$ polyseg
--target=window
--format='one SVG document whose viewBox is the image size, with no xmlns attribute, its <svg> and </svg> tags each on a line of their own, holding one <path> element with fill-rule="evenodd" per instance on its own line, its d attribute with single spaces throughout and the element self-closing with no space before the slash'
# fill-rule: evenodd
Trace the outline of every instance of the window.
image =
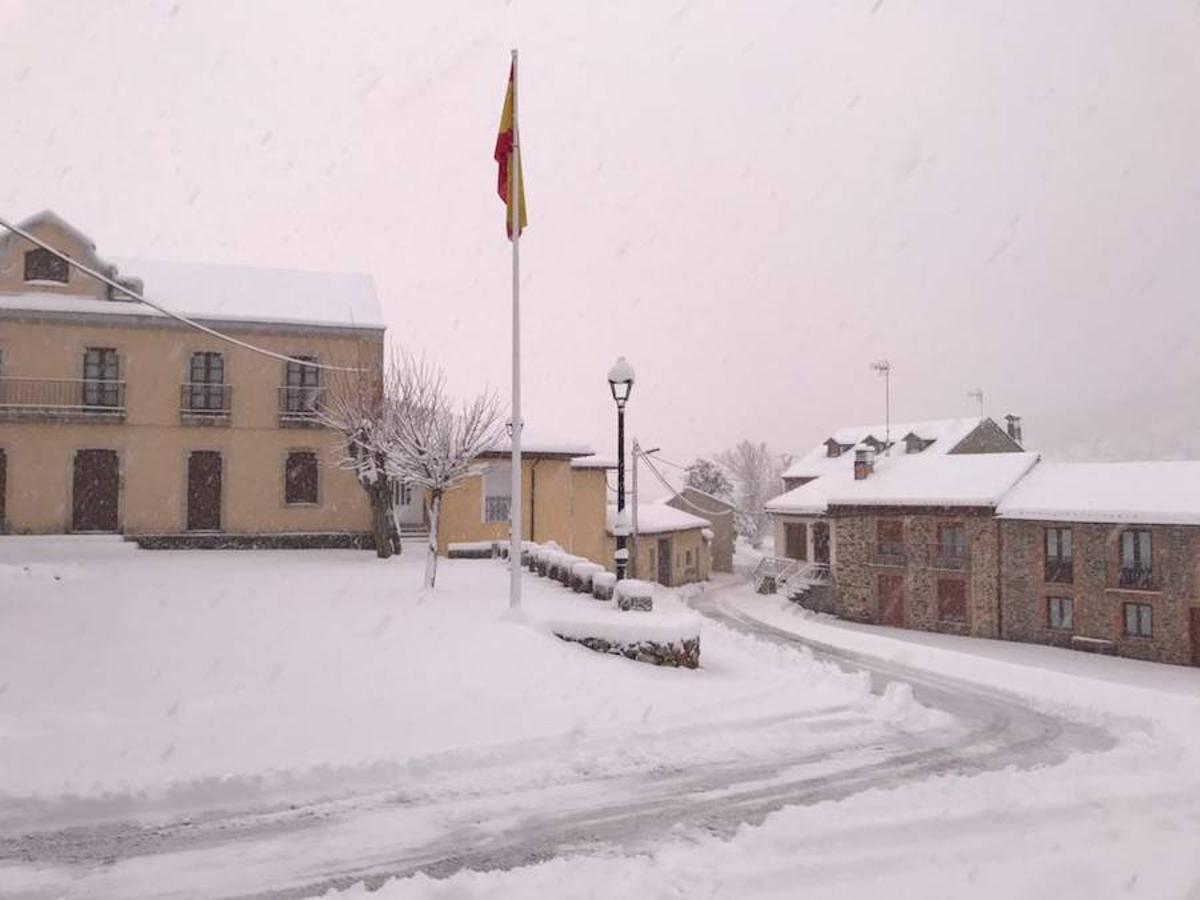
<svg viewBox="0 0 1200 900">
<path fill-rule="evenodd" d="M 283 406 L 285 412 L 302 414 L 315 412 L 318 408 L 321 390 L 320 383 L 320 369 L 307 363 L 316 363 L 316 357 L 308 356 L 297 356 L 294 361 L 289 361 L 286 366 Z"/>
<path fill-rule="evenodd" d="M 690 566 L 692 563 L 692 550 L 689 549 L 685 551 L 685 565 Z"/>
<path fill-rule="evenodd" d="M 119 360 L 117 352 L 114 348 L 89 348 L 85 351 L 83 365 L 83 405 L 88 406 L 116 407 L 120 406 Z"/>
<path fill-rule="evenodd" d="M 807 549 L 808 543 L 807 524 L 790 522 L 784 524 L 785 544 L 785 556 L 790 559 L 801 560 L 807 560 Z"/>
<path fill-rule="evenodd" d="M 285 504 L 318 504 L 318 465 L 317 456 L 314 451 L 293 451 L 288 454 L 285 469 Z"/>
<path fill-rule="evenodd" d="M 511 485 L 512 471 L 511 464 L 503 463 L 496 463 L 489 466 L 484 476 L 484 522 L 506 522 L 510 521 L 511 501 Z"/>
<path fill-rule="evenodd" d="M 1152 613 L 1152 608 L 1150 604 L 1136 603 L 1124 603 L 1124 631 L 1127 636 L 1151 637 L 1153 632 Z"/>
<path fill-rule="evenodd" d="M 1048 615 L 1048 623 L 1050 628 L 1056 630 L 1073 631 L 1073 599 L 1061 597 L 1051 597 L 1047 599 Z"/>
<path fill-rule="evenodd" d="M 1045 565 L 1045 581 L 1049 583 L 1071 583 L 1073 579 L 1073 565 L 1072 532 L 1071 528 L 1045 528 L 1044 533 Z"/>
<path fill-rule="evenodd" d="M 879 519 L 876 524 L 876 561 L 883 564 L 904 565 L 906 557 L 903 536 L 903 520 L 889 519 Z"/>
<path fill-rule="evenodd" d="M 958 579 L 938 579 L 937 586 L 938 620 L 947 622 L 965 623 L 967 618 L 966 587 L 965 581 Z"/>
<path fill-rule="evenodd" d="M 959 524 L 938 525 L 938 539 L 935 548 L 935 566 L 939 568 L 958 569 L 965 568 L 967 561 L 967 539 L 964 525 Z"/>
<path fill-rule="evenodd" d="M 24 281 L 29 282 L 48 281 L 67 284 L 69 280 L 69 267 L 67 262 L 44 248 L 37 248 L 26 252 L 24 260 Z"/>
<path fill-rule="evenodd" d="M 186 408 L 195 411 L 222 411 L 227 409 L 224 366 L 222 353 L 216 352 L 198 352 L 192 354 L 189 371 L 189 382 L 185 390 Z"/>
<path fill-rule="evenodd" d="M 1152 545 L 1151 531 L 1143 529 L 1132 529 L 1122 532 L 1120 546 L 1121 550 L 1119 583 L 1121 587 L 1149 590 L 1153 588 Z"/>
</svg>

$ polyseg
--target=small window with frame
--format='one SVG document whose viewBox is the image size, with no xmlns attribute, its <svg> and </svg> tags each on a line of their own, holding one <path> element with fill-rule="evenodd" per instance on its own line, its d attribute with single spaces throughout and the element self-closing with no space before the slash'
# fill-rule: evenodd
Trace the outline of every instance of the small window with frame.
<svg viewBox="0 0 1200 900">
<path fill-rule="evenodd" d="M 1073 599 L 1065 597 L 1048 597 L 1047 604 L 1048 625 L 1050 629 L 1058 631 L 1074 631 L 1073 612 Z"/>
<path fill-rule="evenodd" d="M 288 452 L 285 467 L 285 504 L 290 505 L 317 505 L 319 501 L 318 484 L 319 467 L 316 452 L 309 450 Z"/>
<path fill-rule="evenodd" d="M 1123 607 L 1124 617 L 1124 632 L 1126 636 L 1141 637 L 1153 637 L 1153 613 L 1151 604 L 1141 603 L 1124 603 Z"/>
</svg>

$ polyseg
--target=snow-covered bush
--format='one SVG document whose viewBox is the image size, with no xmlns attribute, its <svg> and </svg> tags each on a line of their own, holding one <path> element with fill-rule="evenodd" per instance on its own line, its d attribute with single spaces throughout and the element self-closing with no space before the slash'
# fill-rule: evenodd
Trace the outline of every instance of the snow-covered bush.
<svg viewBox="0 0 1200 900">
<path fill-rule="evenodd" d="M 599 600 L 607 601 L 611 599 L 613 594 L 613 587 L 616 582 L 616 577 L 614 573 L 604 571 L 593 575 L 592 584 L 592 593 L 593 597 Z"/>
<path fill-rule="evenodd" d="M 571 570 L 571 586 L 576 593 L 591 593 L 593 586 L 593 580 L 594 576 L 605 571 L 604 566 L 585 560 L 575 564 Z"/>
</svg>

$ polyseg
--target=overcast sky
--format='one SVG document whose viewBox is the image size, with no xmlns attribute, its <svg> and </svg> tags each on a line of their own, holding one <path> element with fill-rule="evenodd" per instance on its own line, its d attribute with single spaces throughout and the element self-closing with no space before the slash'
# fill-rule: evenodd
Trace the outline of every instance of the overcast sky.
<svg viewBox="0 0 1200 900">
<path fill-rule="evenodd" d="M 576 438 L 611 453 L 614 412 L 604 373 L 620 352 L 638 371 L 629 413 L 634 433 L 679 461 L 752 437 L 780 450 L 802 450 L 840 425 L 883 419 L 883 387 L 867 365 L 881 355 L 893 361 L 893 419 L 971 415 L 970 389 L 983 388 L 988 415 L 1024 414 L 1029 442 L 1057 456 L 1200 456 L 1200 312 L 1200 4 L 1093 0 L 588 3 L 61 2 L 0 0 L 0 216 L 21 218 L 49 206 L 92 236 L 101 255 L 372 272 L 395 340 L 440 359 L 460 393 L 489 383 L 509 395 L 510 256 L 491 156 L 512 45 L 522 50 L 521 120 L 530 225 L 522 243 L 526 420 L 529 433 Z"/>
</svg>

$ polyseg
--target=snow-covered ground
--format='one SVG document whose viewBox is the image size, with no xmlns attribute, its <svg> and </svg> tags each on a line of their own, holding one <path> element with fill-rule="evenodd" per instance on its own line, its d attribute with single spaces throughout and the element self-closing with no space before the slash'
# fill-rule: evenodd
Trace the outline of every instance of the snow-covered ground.
<svg viewBox="0 0 1200 900">
<path fill-rule="evenodd" d="M 658 593 L 653 621 L 668 632 L 693 630 L 701 610 L 702 669 L 670 671 L 598 654 L 552 637 L 548 622 L 610 616 L 639 621 L 547 581 L 526 576 L 526 622 L 507 615 L 507 572 L 498 560 L 445 560 L 435 592 L 423 592 L 419 554 L 383 562 L 356 552 L 142 552 L 114 539 L 3 538 L 0 555 L 0 896 L 232 896 L 270 889 L 297 896 L 380 887 L 382 897 L 851 896 L 1200 897 L 1200 672 L 1033 647 L 856 626 L 813 616 L 729 579 L 702 589 Z"/>
<path fill-rule="evenodd" d="M 439 882 L 422 874 L 387 883 L 377 896 L 388 898 L 703 896 L 736 897 L 947 897 L 1095 898 L 1099 896 L 1200 899 L 1200 671 L 1068 652 L 1050 648 L 918 633 L 851 624 L 808 613 L 776 597 L 760 597 L 741 585 L 727 592 L 718 605 L 816 645 L 930 671 L 1019 694 L 1032 707 L 1101 725 L 1117 739 L 1114 748 L 1103 753 L 1081 753 L 1052 766 L 939 777 L 866 791 L 840 800 L 782 809 L 757 826 L 744 826 L 731 840 L 691 834 L 636 856 L 589 854 L 503 872 L 464 872 Z"/>
<path fill-rule="evenodd" d="M 36 841 L 12 842 L 27 832 L 86 825 L 99 830 L 114 822 L 161 823 L 240 810 L 254 812 L 389 790 L 421 804 L 491 792 L 589 782 L 606 791 L 605 779 L 772 758 L 780 752 L 887 743 L 899 734 L 953 728 L 953 723 L 893 693 L 886 704 L 870 693 L 866 681 L 799 653 L 705 623 L 702 635 L 702 670 L 661 669 L 599 654 L 554 638 L 548 623 L 602 617 L 662 630 L 696 628 L 696 616 L 663 591 L 654 613 L 624 613 L 533 575 L 526 578 L 527 623 L 511 621 L 504 564 L 493 560 L 445 560 L 435 592 L 420 590 L 422 559 L 411 552 L 385 563 L 358 552 L 145 552 L 112 538 L 0 538 L 0 837 L 9 836 L 8 855 L 31 864 L 0 867 L 0 889 L 63 884 Z M 118 864 L 90 886 L 104 895 L 129 896 Z M 446 824 L 436 816 L 400 825 L 422 840 Z M 150 895 L 157 882 L 133 878 Z M 72 862 L 93 862 L 77 847 Z"/>
</svg>

